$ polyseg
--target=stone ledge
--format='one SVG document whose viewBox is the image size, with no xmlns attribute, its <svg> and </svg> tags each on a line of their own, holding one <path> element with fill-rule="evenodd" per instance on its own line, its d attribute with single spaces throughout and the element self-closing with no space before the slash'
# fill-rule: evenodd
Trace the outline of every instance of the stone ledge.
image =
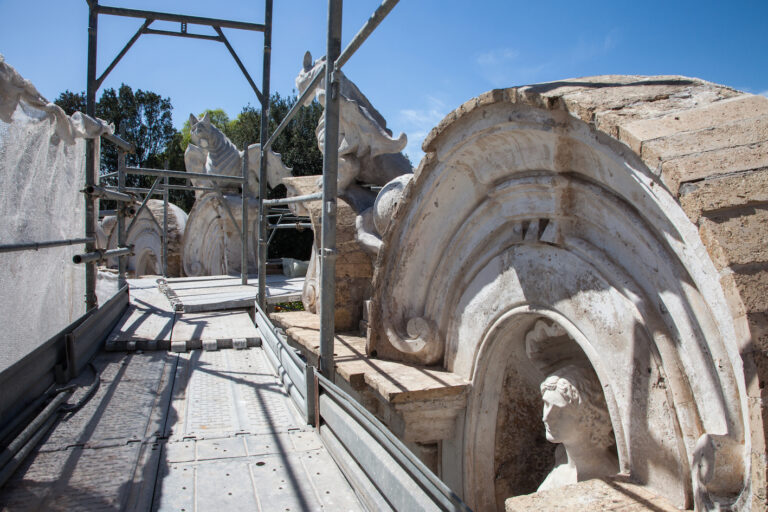
<svg viewBox="0 0 768 512">
<path fill-rule="evenodd" d="M 421 443 L 430 443 L 451 437 L 456 416 L 465 408 L 469 382 L 455 374 L 437 367 L 428 367 L 371 358 L 366 355 L 366 338 L 352 334 L 336 333 L 334 349 L 335 365 L 334 382 L 358 394 L 355 398 L 380 418 L 391 429 L 404 440 Z M 290 344 L 299 349 L 311 364 L 316 365 L 319 355 L 319 316 L 305 311 L 301 312 L 273 313 L 269 316 L 276 326 L 284 330 Z M 377 400 L 371 403 L 370 394 L 374 395 Z"/>
<path fill-rule="evenodd" d="M 577 510 L 581 512 L 600 512 L 608 510 L 616 512 L 638 512 L 643 511 L 666 512 L 679 512 L 678 508 L 662 497 L 654 494 L 644 487 L 631 483 L 626 479 L 619 476 L 611 478 L 589 480 L 554 489 L 507 499 L 505 503 L 506 512 L 534 510 L 550 512 L 569 512 Z"/>
</svg>

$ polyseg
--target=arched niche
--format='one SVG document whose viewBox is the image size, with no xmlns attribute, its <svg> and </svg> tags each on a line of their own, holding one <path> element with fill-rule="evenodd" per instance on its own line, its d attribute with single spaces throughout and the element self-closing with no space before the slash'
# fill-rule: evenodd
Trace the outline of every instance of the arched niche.
<svg viewBox="0 0 768 512">
<path fill-rule="evenodd" d="M 522 339 L 496 334 L 512 328 L 515 316 L 545 316 L 558 322 L 579 345 L 600 379 L 611 414 L 621 471 L 679 506 L 692 506 L 694 494 L 734 503 L 749 493 L 749 442 L 743 373 L 732 319 L 717 274 L 691 222 L 654 173 L 624 145 L 565 112 L 508 101 L 487 101 L 455 113 L 426 144 L 428 153 L 406 191 L 379 253 L 374 281 L 368 349 L 384 357 L 442 366 L 472 381 L 465 423 L 457 439 L 443 445 L 443 459 L 461 463 L 463 497 L 476 511 L 496 508 L 493 481 L 494 422 L 488 420 L 501 372 L 515 356 L 508 345 L 520 344 Z M 702 459 L 719 469 L 702 477 Z"/>
</svg>

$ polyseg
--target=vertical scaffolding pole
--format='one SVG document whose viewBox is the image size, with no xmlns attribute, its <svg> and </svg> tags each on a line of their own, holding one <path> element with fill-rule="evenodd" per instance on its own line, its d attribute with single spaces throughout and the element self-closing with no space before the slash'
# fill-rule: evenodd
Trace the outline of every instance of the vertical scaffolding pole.
<svg viewBox="0 0 768 512">
<path fill-rule="evenodd" d="M 332 378 L 334 345 L 335 278 L 336 248 L 337 186 L 339 135 L 339 92 L 334 70 L 341 48 L 342 0 L 328 0 L 328 22 L 325 85 L 326 83 L 325 106 L 325 129 L 323 175 L 323 198 L 320 264 L 320 281 L 321 285 L 320 302 L 320 371 L 328 378 Z"/>
<path fill-rule="evenodd" d="M 96 72 L 97 36 L 98 20 L 98 0 L 88 0 L 89 10 L 88 37 L 87 82 L 86 103 L 86 114 L 95 118 Z M 95 199 L 89 194 L 85 194 L 85 237 L 92 240 L 86 243 L 86 253 L 92 253 L 96 248 L 95 240 L 96 230 L 96 222 Z M 85 290 L 86 312 L 98 307 L 95 290 L 96 286 L 97 268 L 96 262 L 87 262 L 85 268 Z M 96 140 L 87 138 L 86 143 L 85 188 L 95 185 L 97 163 Z"/>
<path fill-rule="evenodd" d="M 248 284 L 248 240 L 249 236 L 248 225 L 248 176 L 249 158 L 247 144 L 242 158 L 242 170 L 243 182 L 241 185 L 242 217 L 241 242 L 241 284 L 245 285 Z"/>
<path fill-rule="evenodd" d="M 164 176 L 163 203 L 163 247 L 162 249 L 163 273 L 164 278 L 168 276 L 168 213 L 169 189 L 168 190 L 169 183 L 169 176 Z M 166 170 L 169 164 L 166 161 Z"/>
<path fill-rule="evenodd" d="M 118 235 L 117 248 L 125 247 L 127 241 L 125 221 L 125 210 L 128 204 L 121 202 L 117 202 L 116 208 L 117 218 L 117 237 Z M 125 182 L 126 154 L 124 150 L 118 148 L 118 192 L 125 193 Z M 126 284 L 126 271 L 127 255 L 122 255 L 118 257 L 118 289 L 122 289 Z"/>
<path fill-rule="evenodd" d="M 266 312 L 266 274 L 267 244 L 267 221 L 265 208 L 263 202 L 266 198 L 267 192 L 267 157 L 265 149 L 265 144 L 268 139 L 268 119 L 270 103 L 270 74 L 271 52 L 272 6 L 272 0 L 266 0 L 265 4 L 263 73 L 261 122 L 260 133 L 260 158 L 259 181 L 259 223 L 258 272 L 258 285 L 259 289 L 258 296 L 259 306 Z"/>
</svg>

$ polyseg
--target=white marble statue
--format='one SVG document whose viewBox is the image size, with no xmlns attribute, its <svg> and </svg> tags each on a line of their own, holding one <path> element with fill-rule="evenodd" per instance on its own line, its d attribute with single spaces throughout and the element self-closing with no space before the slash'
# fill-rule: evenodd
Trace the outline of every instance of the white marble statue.
<svg viewBox="0 0 768 512">
<path fill-rule="evenodd" d="M 411 165 L 401 152 L 407 144 L 407 136 L 402 132 L 397 138 L 393 138 L 391 130 L 387 128 L 386 121 L 354 83 L 347 79 L 341 71 L 336 71 L 339 78 L 340 104 L 338 195 L 349 202 L 356 211 L 360 212 L 372 206 L 375 196 L 367 190 L 361 188 L 358 184 L 368 184 L 382 186 L 401 175 L 413 172 Z M 299 91 L 303 92 L 322 67 L 325 57 L 313 62 L 311 54 L 307 52 L 304 57 L 303 66 L 295 81 Z M 322 153 L 324 147 L 325 130 L 324 126 L 325 114 L 323 114 L 316 130 L 318 145 Z M 324 105 L 325 98 L 326 80 L 322 78 L 317 88 L 315 97 Z"/>
<path fill-rule="evenodd" d="M 185 163 L 187 171 L 234 176 L 241 176 L 243 151 L 239 151 L 223 132 L 211 123 L 207 113 L 200 119 L 190 114 L 191 131 L 190 136 L 190 143 L 185 153 Z M 248 191 L 249 195 L 254 198 L 258 197 L 259 184 L 260 144 L 253 144 L 248 147 L 249 186 Z M 268 151 L 267 181 L 269 186 L 274 188 L 281 183 L 282 178 L 291 176 L 291 169 L 283 165 L 279 154 Z M 238 184 L 219 183 L 220 190 L 228 192 L 236 192 L 239 188 Z M 197 185 L 212 186 L 212 182 L 205 180 L 193 180 Z"/>
<path fill-rule="evenodd" d="M 238 222 L 242 205 L 240 184 L 218 182 L 218 192 L 196 191 L 196 200 L 190 212 L 183 239 L 182 262 L 184 272 L 189 276 L 205 276 L 241 272 L 241 227 Z M 185 164 L 188 172 L 234 176 L 241 176 L 244 151 L 240 151 L 217 127 L 212 124 L 207 113 L 200 119 L 190 114 L 191 131 L 190 143 L 185 153 Z M 258 243 L 257 231 L 260 157 L 260 144 L 253 144 L 248 147 L 248 172 L 249 244 L 248 265 L 250 269 L 256 269 L 256 250 Z M 279 154 L 269 151 L 267 155 L 267 183 L 271 188 L 281 184 L 283 177 L 291 177 L 291 169 L 283 165 Z M 214 181 L 203 179 L 192 179 L 195 186 L 216 187 Z"/>
<path fill-rule="evenodd" d="M 611 448 L 615 443 L 611 423 L 600 384 L 592 371 L 579 366 L 570 365 L 557 370 L 547 377 L 541 385 L 542 398 L 544 402 L 543 418 L 547 441 L 562 444 L 557 449 L 555 466 L 539 487 L 538 491 L 547 490 L 590 479 L 613 475 L 618 472 L 618 460 Z"/>
</svg>

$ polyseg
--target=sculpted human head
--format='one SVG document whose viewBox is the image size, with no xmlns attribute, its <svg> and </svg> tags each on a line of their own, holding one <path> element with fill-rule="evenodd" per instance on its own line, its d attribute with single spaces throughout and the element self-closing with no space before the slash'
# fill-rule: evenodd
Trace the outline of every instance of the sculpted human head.
<svg viewBox="0 0 768 512">
<path fill-rule="evenodd" d="M 599 381 L 591 370 L 579 366 L 569 365 L 555 371 L 544 380 L 540 387 L 544 403 L 543 420 L 546 430 L 546 437 L 550 442 L 568 444 L 586 441 L 600 448 L 606 448 L 614 443 L 610 418 Z"/>
</svg>

